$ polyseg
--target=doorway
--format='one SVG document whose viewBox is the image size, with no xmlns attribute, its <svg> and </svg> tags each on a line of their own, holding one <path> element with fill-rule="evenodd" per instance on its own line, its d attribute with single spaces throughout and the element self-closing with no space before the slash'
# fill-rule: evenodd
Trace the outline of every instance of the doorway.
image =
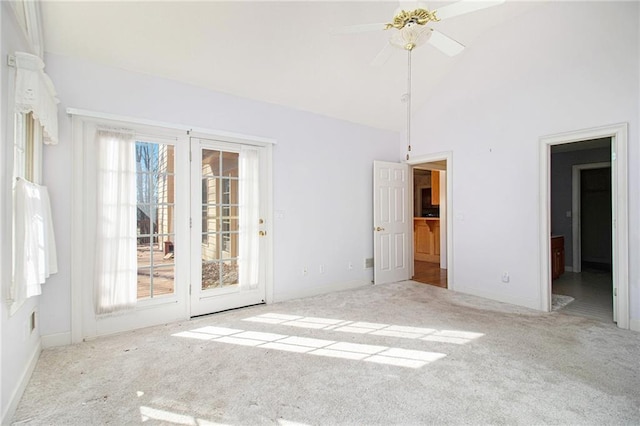
<svg viewBox="0 0 640 426">
<path fill-rule="evenodd" d="M 452 152 L 449 151 L 415 157 L 405 163 L 374 161 L 373 197 L 374 207 L 373 219 L 374 259 L 374 284 L 380 284 L 410 279 L 415 273 L 414 252 L 415 240 L 410 236 L 414 231 L 415 203 L 411 194 L 415 191 L 412 176 L 414 166 L 430 164 L 431 169 L 438 170 L 440 181 L 439 210 L 440 244 L 439 262 L 437 268 L 439 277 L 442 271 L 446 277 L 446 288 L 454 289 L 454 273 L 452 227 L 452 181 L 453 171 Z M 433 195 L 425 193 L 425 197 L 433 197 Z"/>
<path fill-rule="evenodd" d="M 413 174 L 413 273 L 412 280 L 431 285 L 447 288 L 446 235 L 446 228 L 441 221 L 441 210 L 446 213 L 446 160 L 438 161 L 414 165 L 412 170 Z"/>
<path fill-rule="evenodd" d="M 552 244 L 562 241 L 564 247 L 560 248 L 569 254 L 561 257 L 565 261 L 561 268 L 561 273 L 557 271 L 552 276 L 552 293 L 556 299 L 562 296 L 572 298 L 572 301 L 562 308 L 562 312 L 595 318 L 607 322 L 615 321 L 613 297 L 612 256 L 612 200 L 611 157 L 611 137 L 552 146 L 551 151 L 552 178 L 551 185 L 551 198 Z"/>
<path fill-rule="evenodd" d="M 541 310 L 549 312 L 552 308 L 552 295 L 556 287 L 552 279 L 552 270 L 555 276 L 557 272 L 552 266 L 552 246 L 554 259 L 559 256 L 569 259 L 574 259 L 572 242 L 579 233 L 578 229 L 574 234 L 572 226 L 567 232 L 566 223 L 573 223 L 574 210 L 566 204 L 560 208 L 552 208 L 552 204 L 557 203 L 558 198 L 553 193 L 552 186 L 558 174 L 552 168 L 552 156 L 563 151 L 572 151 L 574 147 L 584 148 L 588 144 L 603 144 L 610 161 L 611 219 L 608 224 L 611 240 L 611 279 L 610 284 L 612 313 L 609 317 L 609 321 L 615 321 L 620 328 L 628 329 L 630 325 L 629 312 L 628 253 L 628 181 L 627 150 L 628 127 L 625 123 L 547 136 L 540 138 L 540 177 L 540 219 Z M 582 264 L 571 263 L 565 273 L 575 273 L 574 268 L 582 270 Z M 558 248 L 557 239 L 552 236 L 564 238 L 563 244 Z M 559 230 L 558 223 L 564 223 L 563 230 Z M 567 197 L 561 197 L 566 203 Z M 572 196 L 572 202 L 577 198 Z"/>
<path fill-rule="evenodd" d="M 414 178 L 410 189 L 413 194 L 411 207 L 413 216 L 412 225 L 413 236 L 410 257 L 411 275 L 413 280 L 454 290 L 454 278 L 452 212 L 453 194 L 452 187 L 453 165 L 451 151 L 413 157 L 409 162 L 411 173 Z"/>
<path fill-rule="evenodd" d="M 221 140 L 205 139 L 209 133 L 199 138 L 191 131 L 108 118 L 79 115 L 73 118 L 74 150 L 78 151 L 73 170 L 75 185 L 72 193 L 77 201 L 72 212 L 73 221 L 79 225 L 72 235 L 72 342 L 245 306 L 272 301 L 272 214 L 271 143 L 227 135 Z M 116 223 L 114 219 L 106 221 L 101 217 L 115 217 L 105 197 L 96 197 L 98 179 L 112 178 L 120 184 L 127 197 L 117 219 L 132 226 L 113 227 L 126 250 L 122 257 L 128 263 L 120 262 L 105 272 L 96 269 L 97 225 L 98 212 L 103 223 Z M 104 154 L 98 149 L 114 139 L 127 159 L 109 167 L 86 167 L 112 157 Z M 99 277 L 114 275 L 113 271 L 127 271 L 126 279 L 90 286 Z M 120 308 L 122 299 L 127 302 L 126 310 Z M 110 132 L 114 128 L 127 131 Z M 117 191 L 102 191 L 111 195 Z M 119 297 L 106 297 L 113 293 Z"/>
</svg>

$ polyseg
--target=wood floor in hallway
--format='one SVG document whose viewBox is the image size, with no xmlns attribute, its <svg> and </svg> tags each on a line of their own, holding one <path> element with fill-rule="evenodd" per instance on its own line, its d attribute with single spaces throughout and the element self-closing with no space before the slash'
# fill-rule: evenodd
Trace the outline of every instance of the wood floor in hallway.
<svg viewBox="0 0 640 426">
<path fill-rule="evenodd" d="M 412 280 L 423 283 L 433 285 L 438 287 L 447 288 L 447 269 L 441 269 L 439 263 L 435 263 L 416 260 L 414 266 L 414 275 Z"/>
</svg>

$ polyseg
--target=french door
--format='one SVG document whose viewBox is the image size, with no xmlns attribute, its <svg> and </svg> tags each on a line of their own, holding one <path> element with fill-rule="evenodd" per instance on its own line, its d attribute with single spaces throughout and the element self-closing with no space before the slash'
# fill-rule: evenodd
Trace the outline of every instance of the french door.
<svg viewBox="0 0 640 426">
<path fill-rule="evenodd" d="M 99 213 L 113 210 L 96 196 L 101 167 L 97 136 L 101 125 L 88 120 L 74 121 L 77 138 L 73 143 L 80 153 L 74 165 L 74 175 L 79 183 L 73 194 L 79 201 L 74 214 L 78 227 L 72 252 L 75 267 L 72 286 L 78 301 L 74 308 L 73 341 L 121 332 L 234 308 L 266 302 L 269 227 L 268 198 L 271 148 L 267 145 L 256 146 L 245 144 L 184 137 L 184 134 L 140 126 L 132 131 L 121 132 L 133 159 L 127 167 L 120 165 L 108 170 L 111 176 L 130 176 L 121 180 L 127 183 L 127 223 L 135 224 L 121 237 L 134 246 L 126 253 L 127 267 L 136 271 L 130 287 L 126 287 L 131 306 L 126 309 L 107 311 L 98 308 L 113 306 L 111 299 L 103 297 L 96 284 L 97 233 Z"/>
<path fill-rule="evenodd" d="M 191 137 L 191 220 L 190 316 L 196 316 L 265 302 L 266 295 L 265 276 L 265 256 L 267 227 L 265 221 L 265 180 L 266 148 Z"/>
</svg>

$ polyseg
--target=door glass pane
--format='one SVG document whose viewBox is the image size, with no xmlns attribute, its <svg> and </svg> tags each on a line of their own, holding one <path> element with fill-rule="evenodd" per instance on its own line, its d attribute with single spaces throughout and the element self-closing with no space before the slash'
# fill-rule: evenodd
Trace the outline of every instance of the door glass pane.
<svg viewBox="0 0 640 426">
<path fill-rule="evenodd" d="M 237 264 L 238 250 L 238 208 L 239 182 L 238 177 L 239 153 L 207 149 L 202 149 L 202 200 L 201 204 L 202 236 L 202 290 L 238 284 L 238 268 Z"/>
<path fill-rule="evenodd" d="M 173 294 L 175 290 L 174 279 L 175 275 L 174 218 L 175 205 L 174 166 L 174 146 L 165 144 L 137 141 L 136 145 L 137 223 L 138 299 L 148 299 L 167 294 Z"/>
<path fill-rule="evenodd" d="M 222 267 L 221 272 L 221 279 L 224 285 L 229 285 L 238 284 L 238 264 L 236 259 L 232 261 L 226 261 L 221 263 Z"/>
<path fill-rule="evenodd" d="M 207 177 L 202 178 L 202 202 L 203 206 L 208 206 L 215 205 L 221 203 L 220 197 L 219 178 Z"/>
<path fill-rule="evenodd" d="M 202 176 L 205 177 L 216 176 L 220 176 L 220 151 L 214 150 L 202 149 Z"/>
<path fill-rule="evenodd" d="M 220 287 L 219 262 L 216 261 L 212 262 L 202 261 L 202 290 L 205 290 Z"/>
<path fill-rule="evenodd" d="M 202 255 L 202 260 L 207 262 L 212 261 L 219 260 L 221 256 L 220 251 L 220 245 L 219 241 L 220 237 L 220 233 L 214 232 L 203 234 Z"/>
<path fill-rule="evenodd" d="M 223 152 L 221 156 L 222 158 L 222 172 L 221 176 L 231 177 L 238 178 L 238 174 L 239 154 L 230 152 Z"/>
</svg>

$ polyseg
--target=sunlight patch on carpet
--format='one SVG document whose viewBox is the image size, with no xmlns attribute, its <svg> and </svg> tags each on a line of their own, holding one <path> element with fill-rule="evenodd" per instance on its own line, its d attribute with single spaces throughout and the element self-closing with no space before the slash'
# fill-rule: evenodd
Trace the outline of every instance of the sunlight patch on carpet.
<svg viewBox="0 0 640 426">
<path fill-rule="evenodd" d="M 345 321 L 345 320 L 298 316 L 270 313 L 243 319 L 244 321 L 283 325 L 302 328 L 337 331 L 351 333 L 403 338 L 454 344 L 465 344 L 485 335 L 483 333 L 455 330 L 440 330 L 428 328 L 394 325 L 378 323 Z"/>
<path fill-rule="evenodd" d="M 443 353 L 420 351 L 376 345 L 370 345 L 285 335 L 207 326 L 174 334 L 173 336 L 235 345 L 277 350 L 288 352 L 369 362 L 411 368 L 420 368 L 430 363 L 446 357 Z M 154 417 L 147 412 L 145 415 L 150 418 Z M 374 326 L 370 330 L 376 330 L 380 327 Z M 457 338 L 455 332 L 449 332 L 454 334 L 451 338 Z"/>
</svg>

